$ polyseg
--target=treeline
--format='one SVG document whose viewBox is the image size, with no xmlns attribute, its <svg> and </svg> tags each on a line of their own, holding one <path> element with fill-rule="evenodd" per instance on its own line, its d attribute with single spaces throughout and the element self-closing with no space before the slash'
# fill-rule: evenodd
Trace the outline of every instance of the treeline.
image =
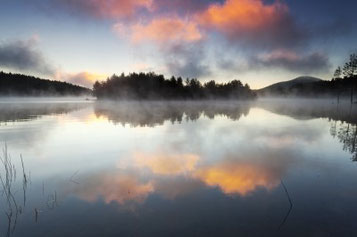
<svg viewBox="0 0 357 237">
<path fill-rule="evenodd" d="M 247 84 L 243 85 L 238 79 L 227 83 L 217 83 L 214 81 L 210 81 L 202 85 L 200 81 L 195 78 L 183 80 L 180 76 L 177 78 L 173 76 L 169 79 L 165 79 L 164 75 L 158 75 L 152 72 L 148 73 L 133 73 L 126 75 L 123 72 L 120 76 L 114 75 L 112 76 L 105 81 L 101 82 L 96 81 L 93 87 L 93 94 L 99 99 L 116 99 L 139 100 L 189 100 L 212 99 L 254 99 L 256 96 Z"/>
<path fill-rule="evenodd" d="M 7 73 L 0 71 L 0 96 L 72 96 L 87 95 L 91 94 L 91 90 L 87 88 L 65 82 L 48 80 L 26 75 L 18 74 Z"/>
<path fill-rule="evenodd" d="M 335 71 L 334 76 L 330 84 L 334 86 L 337 91 L 337 99 L 339 100 L 341 96 L 349 92 L 350 96 L 350 100 L 352 104 L 354 101 L 354 97 L 355 91 L 357 88 L 357 54 L 353 53 L 354 54 L 351 54 L 348 61 L 344 64 L 342 70 L 340 66 L 339 65 Z"/>
</svg>

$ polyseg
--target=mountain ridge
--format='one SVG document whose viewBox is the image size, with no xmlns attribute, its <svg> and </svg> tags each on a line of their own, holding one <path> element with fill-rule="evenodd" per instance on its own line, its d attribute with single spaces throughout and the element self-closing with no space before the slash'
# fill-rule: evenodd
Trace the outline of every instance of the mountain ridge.
<svg viewBox="0 0 357 237">
<path fill-rule="evenodd" d="M 318 82 L 324 81 L 325 80 L 316 77 L 308 76 L 300 76 L 290 80 L 278 82 L 262 88 L 260 89 L 255 90 L 255 92 L 259 95 L 263 95 L 272 94 L 272 95 L 276 94 L 280 94 L 285 92 L 289 90 L 293 87 L 297 85 L 303 85 Z"/>
</svg>

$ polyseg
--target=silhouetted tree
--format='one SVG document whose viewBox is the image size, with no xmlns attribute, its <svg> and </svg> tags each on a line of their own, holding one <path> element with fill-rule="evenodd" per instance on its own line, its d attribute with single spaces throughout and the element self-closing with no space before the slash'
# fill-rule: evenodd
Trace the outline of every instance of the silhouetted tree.
<svg viewBox="0 0 357 237">
<path fill-rule="evenodd" d="M 257 96 L 255 94 L 246 83 L 245 87 L 238 79 L 227 83 L 219 84 L 213 81 L 203 84 L 196 78 L 186 79 L 184 85 L 181 77 L 176 79 L 173 75 L 170 79 L 165 79 L 163 75 L 158 75 L 152 72 L 147 73 L 133 73 L 126 75 L 122 74 L 119 76 L 114 75 L 103 82 L 95 82 L 93 88 L 93 94 L 99 99 L 107 98 L 108 99 L 150 100 L 159 100 L 163 99 L 167 100 L 188 99 L 253 99 Z"/>
<path fill-rule="evenodd" d="M 344 67 L 343 68 L 343 73 L 345 77 L 349 78 L 354 76 L 357 75 L 357 54 L 351 54 L 350 57 L 349 61 L 345 63 Z"/>
<path fill-rule="evenodd" d="M 337 79 L 341 78 L 342 71 L 340 66 L 338 66 L 334 73 L 334 78 Z"/>
</svg>

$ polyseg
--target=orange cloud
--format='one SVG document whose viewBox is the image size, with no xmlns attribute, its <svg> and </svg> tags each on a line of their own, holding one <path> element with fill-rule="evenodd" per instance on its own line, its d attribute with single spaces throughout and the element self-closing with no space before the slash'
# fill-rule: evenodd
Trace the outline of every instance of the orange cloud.
<svg viewBox="0 0 357 237">
<path fill-rule="evenodd" d="M 197 19 L 203 27 L 212 27 L 229 34 L 239 34 L 239 31 L 252 31 L 262 29 L 268 25 L 272 25 L 280 20 L 282 15 L 285 15 L 288 11 L 287 6 L 279 2 L 270 5 L 266 5 L 260 0 L 227 0 L 222 4 L 213 4 L 205 11 L 197 15 Z"/>
<path fill-rule="evenodd" d="M 134 156 L 135 164 L 139 167 L 145 167 L 150 169 L 153 173 L 163 175 L 176 175 L 183 174 L 188 172 L 193 171 L 200 156 L 193 154 L 180 154 L 182 155 L 174 154 L 155 154 L 153 155 L 141 153 L 135 153 Z"/>
<path fill-rule="evenodd" d="M 264 187 L 269 190 L 275 187 L 279 184 L 279 180 L 270 170 L 265 168 L 261 166 L 257 166 L 252 164 L 234 164 L 228 162 L 220 165 L 204 168 L 197 170 L 194 175 L 196 177 L 202 181 L 206 184 L 210 186 L 218 186 L 224 193 L 229 194 L 236 194 L 245 195 L 259 187 Z"/>
<path fill-rule="evenodd" d="M 137 23 L 130 26 L 126 27 L 121 23 L 116 24 L 113 28 L 115 32 L 121 35 L 125 35 L 127 30 L 129 30 L 130 38 L 132 42 L 137 43 L 145 41 L 152 41 L 160 43 L 167 42 L 193 42 L 201 40 L 203 36 L 199 30 L 196 23 L 188 20 L 184 20 L 177 17 L 170 18 L 168 17 L 153 19 L 150 23 L 146 24 Z"/>
</svg>

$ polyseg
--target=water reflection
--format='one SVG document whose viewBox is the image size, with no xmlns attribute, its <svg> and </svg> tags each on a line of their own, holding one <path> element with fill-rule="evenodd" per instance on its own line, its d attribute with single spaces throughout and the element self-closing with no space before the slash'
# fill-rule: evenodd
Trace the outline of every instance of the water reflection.
<svg viewBox="0 0 357 237">
<path fill-rule="evenodd" d="M 346 151 L 350 152 L 352 155 L 351 159 L 353 160 L 351 161 L 357 161 L 357 151 L 356 147 L 357 141 L 357 124 L 346 123 L 342 122 L 334 121 L 332 122 L 331 123 L 331 128 L 330 130 L 331 134 L 334 138 L 337 137 L 337 138 L 343 145 L 343 150 Z"/>
<path fill-rule="evenodd" d="M 355 158 L 356 128 L 354 107 L 347 108 L 341 105 L 323 102 L 302 102 L 298 104 L 275 101 L 259 101 L 255 103 L 226 103 L 217 101 L 210 104 L 206 102 L 188 103 L 102 103 L 88 104 L 84 109 L 74 110 L 51 116 L 57 119 L 54 126 L 46 126 L 49 135 L 40 139 L 32 139 L 33 144 L 41 147 L 41 152 L 35 151 L 21 143 L 20 135 L 11 142 L 16 148 L 15 155 L 20 152 L 26 154 L 26 164 L 33 177 L 32 192 L 27 192 L 27 211 L 13 235 L 18 236 L 101 236 L 135 235 L 144 236 L 195 236 L 199 235 L 230 236 L 329 236 L 353 236 L 357 233 L 354 227 L 357 211 L 355 186 L 357 185 L 356 168 L 349 158 L 351 153 Z M 48 116 L 41 115 L 35 120 L 12 123 L 38 128 L 47 124 Z M 7 227 L 0 223 L 0 230 L 5 233 Z M 4 125 L 0 130 L 1 135 L 6 130 Z M 47 159 L 39 158 L 40 154 Z"/>
<path fill-rule="evenodd" d="M 89 103 L 79 102 L 70 103 L 66 102 L 60 103 L 48 103 L 44 102 L 30 103 L 32 102 L 26 103 L 16 103 L 8 102 L 6 103 L 0 103 L 0 126 L 5 124 L 8 122 L 14 122 L 27 121 L 36 119 L 40 118 L 45 115 L 53 115 L 64 114 L 72 112 L 89 106 Z"/>
<path fill-rule="evenodd" d="M 128 124 L 133 127 L 147 126 L 152 127 L 163 124 L 166 121 L 181 123 L 183 120 L 194 121 L 201 116 L 212 119 L 216 116 L 225 116 L 233 120 L 238 120 L 242 115 L 247 116 L 251 107 L 258 107 L 282 115 L 287 115 L 296 119 L 303 119 L 326 118 L 334 122 L 331 123 L 331 134 L 334 138 L 337 135 L 340 142 L 343 143 L 343 149 L 352 153 L 352 160 L 357 160 L 356 149 L 356 138 L 357 110 L 354 105 L 346 104 L 338 104 L 334 101 L 328 100 L 279 100 L 275 99 L 273 100 L 265 100 L 254 103 L 239 103 L 219 101 L 213 102 L 167 102 L 169 103 L 159 102 L 144 103 L 137 102 L 113 103 L 107 102 L 95 104 L 94 109 L 97 118 L 102 117 L 106 118 L 116 124 Z M 274 141 L 275 136 L 270 140 L 272 144 L 281 145 L 290 145 L 287 143 L 293 143 L 296 136 L 300 133 L 305 135 L 309 132 L 300 127 L 290 138 L 280 139 Z M 346 123 L 336 125 L 338 121 Z M 310 135 L 315 136 L 314 131 Z"/>
<path fill-rule="evenodd" d="M 222 191 L 227 194 L 236 194 L 245 195 L 255 190 L 260 187 L 263 187 L 269 190 L 276 187 L 279 183 L 279 177 L 268 169 L 252 164 L 236 164 L 233 162 L 230 162 L 208 167 L 198 170 L 194 175 L 206 184 L 210 186 L 219 186 Z"/>
<path fill-rule="evenodd" d="M 260 101 L 257 106 L 276 113 L 293 117 L 299 119 L 303 119 L 326 118 L 331 121 L 330 133 L 334 138 L 336 137 L 343 145 L 343 150 L 351 153 L 352 155 L 351 159 L 357 162 L 357 153 L 356 149 L 357 137 L 357 106 L 346 103 L 344 104 L 339 104 L 334 101 L 326 100 L 314 100 L 316 101 L 306 100 L 269 100 L 265 101 Z"/>
<path fill-rule="evenodd" d="M 154 189 L 153 185 L 151 181 L 140 180 L 137 173 L 133 173 L 127 172 L 124 170 L 119 170 L 115 171 L 106 171 L 102 173 L 98 173 L 90 174 L 90 176 L 81 176 L 80 179 L 78 185 L 73 185 L 65 192 L 70 193 L 74 193 L 81 199 L 90 202 L 94 202 L 101 198 L 103 198 L 106 203 L 109 203 L 113 201 L 123 204 L 128 201 L 142 202 Z"/>
<path fill-rule="evenodd" d="M 2 196 L 1 200 L 4 205 L 4 211 L 7 218 L 7 227 L 6 236 L 10 236 L 15 231 L 17 224 L 18 218 L 23 212 L 26 207 L 26 195 L 29 182 L 31 182 L 29 174 L 25 170 L 24 161 L 21 155 L 21 166 L 22 174 L 18 171 L 18 167 L 14 164 L 10 155 L 7 149 L 6 143 L 0 156 L 1 165 L 0 166 L 0 179 Z M 18 200 L 20 195 L 16 195 L 18 192 L 20 187 L 21 187 L 23 195 L 22 194 L 23 200 L 22 202 Z M 16 180 L 18 179 L 22 180 L 19 182 Z"/>
<path fill-rule="evenodd" d="M 105 116 L 110 121 L 124 125 L 125 124 L 129 124 L 134 127 L 141 126 L 151 126 L 161 125 L 166 121 L 181 123 L 184 119 L 190 121 L 196 121 L 201 115 L 212 119 L 216 116 L 223 115 L 233 120 L 238 120 L 242 115 L 246 115 L 249 113 L 250 103 L 247 102 L 243 103 L 236 102 L 216 101 L 188 102 L 183 101 L 179 102 L 126 102 L 120 103 L 100 102 L 96 103 L 94 109 L 97 117 Z"/>
<path fill-rule="evenodd" d="M 140 203 L 146 200 L 150 194 L 155 194 L 167 199 L 173 199 L 177 197 L 185 195 L 198 189 L 214 189 L 218 188 L 223 194 L 237 196 L 244 196 L 254 193 L 255 191 L 264 189 L 270 191 L 278 186 L 282 177 L 284 176 L 294 163 L 296 158 L 292 157 L 286 158 L 287 151 L 278 151 L 272 152 L 276 156 L 271 158 L 269 153 L 265 153 L 265 157 L 252 157 L 244 154 L 249 151 L 241 150 L 242 155 L 237 155 L 233 156 L 223 152 L 221 157 L 215 157 L 216 161 L 211 160 L 198 154 L 179 153 L 165 154 L 163 152 L 153 153 L 135 152 L 127 159 L 122 159 L 118 162 L 116 170 L 106 170 L 89 174 L 79 175 L 76 181 L 77 185 L 73 185 L 64 192 L 69 193 L 73 193 L 83 200 L 91 202 L 96 202 L 102 198 L 107 203 L 114 201 L 123 204 L 134 201 Z"/>
<path fill-rule="evenodd" d="M 199 160 L 199 156 L 195 154 L 167 154 L 163 153 L 155 154 L 148 154 L 135 152 L 134 155 L 133 163 L 140 168 L 149 168 L 154 174 L 165 175 L 173 175 L 184 174 L 190 172 L 194 170 L 198 160 Z"/>
<path fill-rule="evenodd" d="M 357 109 L 356 105 L 352 105 L 348 103 L 337 104 L 334 100 L 313 100 L 279 99 L 273 99 L 271 100 L 262 100 L 257 102 L 256 106 L 257 106 L 266 110 L 283 115 L 286 115 L 298 119 L 303 119 L 326 118 L 330 120 L 341 121 L 356 124 L 357 122 Z"/>
</svg>

